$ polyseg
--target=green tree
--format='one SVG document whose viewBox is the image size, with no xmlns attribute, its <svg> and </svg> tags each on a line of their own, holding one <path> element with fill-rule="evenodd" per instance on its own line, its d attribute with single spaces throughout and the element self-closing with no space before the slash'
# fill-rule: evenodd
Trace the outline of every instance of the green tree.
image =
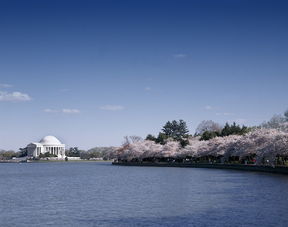
<svg viewBox="0 0 288 227">
<path fill-rule="evenodd" d="M 286 110 L 284 114 L 286 122 L 287 120 L 288 122 L 288 110 Z"/>
<path fill-rule="evenodd" d="M 16 153 L 16 157 L 19 157 L 17 158 L 22 157 L 26 157 L 28 155 L 28 151 L 27 148 L 19 148 L 19 152 Z"/>
<path fill-rule="evenodd" d="M 164 145 L 169 137 L 165 134 L 160 132 L 158 135 L 158 136 L 155 141 L 156 143 L 160 143 L 160 144 Z"/>
<path fill-rule="evenodd" d="M 189 144 L 188 138 L 189 136 L 189 131 L 186 122 L 182 120 L 176 121 L 177 120 L 173 120 L 172 122 L 169 121 L 163 126 L 162 133 L 159 133 L 158 137 L 156 140 L 156 142 L 163 144 L 165 144 L 167 139 L 170 138 L 174 139 L 172 140 L 178 141 L 181 145 L 183 147 Z"/>
<path fill-rule="evenodd" d="M 181 146 L 184 147 L 188 145 L 189 145 L 189 141 L 186 137 L 186 139 L 182 139 L 181 137 L 180 141 L 179 141 Z"/>
<path fill-rule="evenodd" d="M 173 138 L 174 139 L 179 141 L 179 140 L 183 138 L 187 138 L 188 137 L 188 133 L 189 131 L 186 122 L 182 120 L 178 120 L 180 121 L 173 120 L 172 122 L 168 121 L 163 127 L 162 132 L 169 137 Z"/>
<path fill-rule="evenodd" d="M 202 135 L 200 139 L 201 140 L 209 140 L 216 137 L 220 135 L 221 134 L 217 131 L 205 131 Z"/>
<path fill-rule="evenodd" d="M 232 123 L 234 124 L 229 125 L 227 122 L 221 132 L 221 136 L 238 135 L 243 135 L 249 132 L 249 128 L 243 125 L 242 127 L 238 125 L 237 126 L 235 122 Z"/>
<path fill-rule="evenodd" d="M 150 134 L 148 134 L 145 140 L 155 141 L 158 139 L 156 137 Z"/>
<path fill-rule="evenodd" d="M 68 150 L 66 150 L 65 155 L 69 157 L 80 157 L 80 149 L 79 151 L 78 147 L 72 147 Z"/>
<path fill-rule="evenodd" d="M 91 154 L 85 151 L 84 151 L 80 153 L 80 159 L 85 159 L 89 160 L 91 158 Z"/>
<path fill-rule="evenodd" d="M 16 153 L 14 151 L 8 150 L 10 151 L 1 150 L 0 153 L 0 160 L 8 160 L 14 158 L 12 157 L 16 157 Z"/>
<path fill-rule="evenodd" d="M 221 136 L 227 136 L 232 134 L 231 128 L 229 124 L 227 122 L 221 132 Z"/>
</svg>

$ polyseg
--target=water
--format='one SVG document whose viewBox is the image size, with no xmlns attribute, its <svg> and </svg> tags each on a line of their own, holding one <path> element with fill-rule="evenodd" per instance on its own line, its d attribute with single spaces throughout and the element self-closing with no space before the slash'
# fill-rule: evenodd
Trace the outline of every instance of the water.
<svg viewBox="0 0 288 227">
<path fill-rule="evenodd" d="M 81 163 L 73 163 L 46 163 L 0 164 L 0 226 L 111 226 L 230 226 L 288 226 L 288 176 L 227 170 L 180 168 L 134 167 L 125 167 L 113 166 L 109 163 L 97 163 L 93 162 Z"/>
</svg>

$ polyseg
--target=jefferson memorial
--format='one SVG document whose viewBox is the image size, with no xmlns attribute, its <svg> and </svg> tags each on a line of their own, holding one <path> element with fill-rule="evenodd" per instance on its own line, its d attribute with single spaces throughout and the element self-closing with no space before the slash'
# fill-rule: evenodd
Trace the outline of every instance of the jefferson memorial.
<svg viewBox="0 0 288 227">
<path fill-rule="evenodd" d="M 56 137 L 52 136 L 46 136 L 40 140 L 39 143 L 35 142 L 31 143 L 27 145 L 27 149 L 28 157 L 39 157 L 40 154 L 44 154 L 48 152 L 51 154 L 55 155 L 59 158 L 65 158 L 65 144 L 62 144 Z"/>
</svg>

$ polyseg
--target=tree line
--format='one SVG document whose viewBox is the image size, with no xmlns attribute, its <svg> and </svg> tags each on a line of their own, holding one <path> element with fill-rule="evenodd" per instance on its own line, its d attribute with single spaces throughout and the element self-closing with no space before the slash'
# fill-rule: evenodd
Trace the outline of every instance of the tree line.
<svg viewBox="0 0 288 227">
<path fill-rule="evenodd" d="M 116 148 L 114 147 L 97 147 L 87 150 L 82 150 L 77 147 L 71 147 L 65 151 L 65 155 L 68 157 L 78 157 L 81 159 L 89 160 L 92 159 L 96 159 L 111 160 L 114 156 L 114 155 Z M 7 150 L 0 150 L 0 160 L 9 160 L 15 158 L 27 157 L 27 149 L 25 148 L 20 148 L 18 152 L 11 150 L 5 151 Z M 41 153 L 38 158 L 42 158 L 57 157 L 57 155 L 48 152 L 44 153 Z"/>
<path fill-rule="evenodd" d="M 90 149 L 86 151 L 85 150 L 81 150 L 77 147 L 72 147 L 64 152 L 67 157 L 80 157 L 80 159 L 90 160 L 91 159 L 96 159 L 111 160 L 114 156 L 113 157 L 116 148 L 114 147 L 97 147 Z"/>
<path fill-rule="evenodd" d="M 189 137 L 193 137 L 189 133 L 188 129 L 187 124 L 183 119 L 178 121 L 174 120 L 173 121 L 169 121 L 164 125 L 162 129 L 159 133 L 157 137 L 150 134 L 147 135 L 146 140 L 154 141 L 156 143 L 163 145 L 167 143 L 167 141 L 175 141 L 179 142 L 182 147 L 189 145 Z M 206 121 L 202 121 L 198 126 L 194 135 L 195 136 L 200 136 L 200 140 L 208 140 L 212 139 L 216 137 L 222 137 L 232 135 L 243 135 L 249 132 L 250 128 L 244 125 L 240 126 L 233 122 L 232 124 L 226 123 L 224 127 L 222 127 L 217 123 L 211 120 Z"/>
<path fill-rule="evenodd" d="M 283 114 L 274 116 L 268 121 L 263 123 L 258 126 L 248 127 L 244 125 L 240 126 L 235 123 L 230 124 L 228 123 L 222 126 L 212 121 L 202 121 L 198 126 L 194 135 L 190 135 L 186 124 L 183 120 L 167 122 L 159 133 L 157 137 L 149 134 L 144 141 L 139 137 L 135 136 L 131 137 L 125 137 L 125 141 L 121 147 L 117 150 L 116 157 L 119 162 L 159 162 L 163 161 L 168 162 L 174 161 L 185 162 L 191 162 L 243 164 L 276 165 L 283 165 L 288 166 L 288 110 Z M 187 140 L 185 144 L 181 143 L 182 140 Z"/>
<path fill-rule="evenodd" d="M 25 157 L 27 156 L 27 152 L 26 149 L 19 148 L 21 149 L 17 152 L 16 152 L 12 150 L 0 150 L 0 160 L 8 160 L 14 158 L 18 158 Z"/>
</svg>

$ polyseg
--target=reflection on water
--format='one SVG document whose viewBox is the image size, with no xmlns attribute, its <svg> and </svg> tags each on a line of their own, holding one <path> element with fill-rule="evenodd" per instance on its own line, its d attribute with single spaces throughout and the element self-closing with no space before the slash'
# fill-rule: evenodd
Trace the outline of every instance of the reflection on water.
<svg viewBox="0 0 288 227">
<path fill-rule="evenodd" d="M 136 167 L 113 166 L 109 163 L 71 163 L 42 163 L 0 164 L 0 226 L 52 226 L 180 226 L 276 226 L 287 226 L 288 220 L 288 176 L 227 170 L 180 168 Z"/>
</svg>

